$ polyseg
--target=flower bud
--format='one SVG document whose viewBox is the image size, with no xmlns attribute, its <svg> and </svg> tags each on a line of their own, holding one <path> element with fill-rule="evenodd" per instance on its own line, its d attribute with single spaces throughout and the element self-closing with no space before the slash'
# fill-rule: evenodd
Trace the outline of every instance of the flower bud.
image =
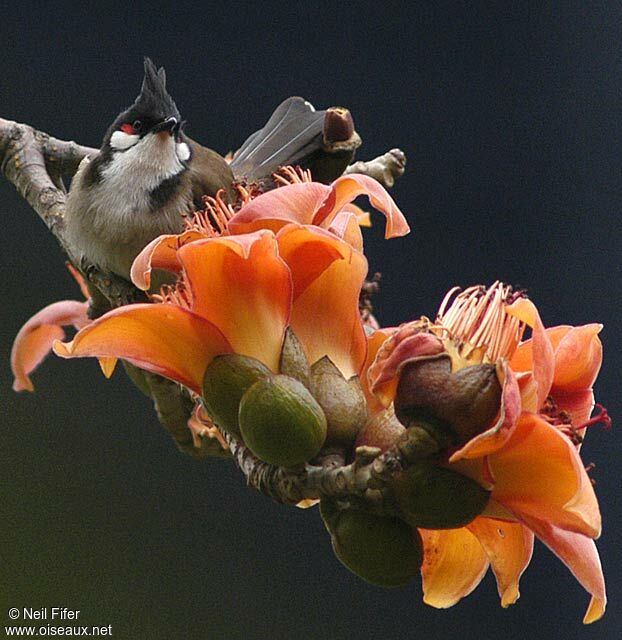
<svg viewBox="0 0 622 640">
<path fill-rule="evenodd" d="M 351 571 L 368 582 L 379 586 L 392 587 L 404 585 L 419 575 L 423 557 L 423 545 L 419 533 L 399 518 L 380 516 L 351 508 L 340 510 L 330 499 L 321 499 L 321 514 L 330 533 L 333 549 L 338 559 Z"/>
<path fill-rule="evenodd" d="M 392 487 L 403 518 L 409 524 L 415 527 L 435 529 L 456 528 L 466 525 L 483 511 L 489 499 L 489 492 L 467 477 L 445 468 L 425 463 L 411 466 L 395 480 Z"/>
<path fill-rule="evenodd" d="M 263 461 L 278 466 L 291 467 L 306 462 L 317 454 L 325 441 L 327 429 L 325 416 L 320 406 L 306 388 L 298 380 L 282 375 L 261 378 L 247 390 L 241 400 L 239 408 L 239 424 L 241 433 L 248 448 Z"/>
<path fill-rule="evenodd" d="M 310 385 L 311 393 L 325 412 L 327 423 L 327 443 L 332 444 L 351 445 L 367 418 L 366 400 L 357 376 L 346 380 L 339 370 L 328 357 L 323 357 L 312 365 L 311 370 Z"/>
<path fill-rule="evenodd" d="M 310 366 L 302 345 L 290 327 L 288 327 L 286 331 L 283 347 L 281 352 L 279 372 L 297 380 L 307 387 L 309 387 L 310 371 Z"/>
<path fill-rule="evenodd" d="M 448 437 L 452 445 L 461 445 L 486 430 L 499 411 L 501 402 L 501 388 L 494 365 L 480 364 L 464 367 L 452 374 L 451 361 L 447 355 L 437 357 L 423 358 L 407 362 L 402 369 L 395 399 L 395 411 L 398 419 L 408 427 L 413 421 L 423 420 L 433 425 L 437 432 L 439 439 Z"/>
<path fill-rule="evenodd" d="M 207 368 L 203 383 L 203 400 L 205 408 L 214 422 L 219 427 L 236 436 L 240 437 L 240 430 L 238 416 L 240 401 L 245 392 L 259 379 L 272 376 L 271 371 L 261 362 L 254 358 L 237 354 L 226 354 L 215 357 Z"/>
<path fill-rule="evenodd" d="M 359 432 L 356 439 L 355 446 L 368 446 L 377 447 L 384 451 L 389 448 L 405 433 L 406 429 L 398 420 L 392 406 L 387 409 L 380 411 L 370 418 Z"/>
</svg>

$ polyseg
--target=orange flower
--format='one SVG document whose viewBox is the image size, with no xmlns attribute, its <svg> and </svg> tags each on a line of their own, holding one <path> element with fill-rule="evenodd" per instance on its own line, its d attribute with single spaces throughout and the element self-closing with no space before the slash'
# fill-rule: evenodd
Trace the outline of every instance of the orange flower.
<svg viewBox="0 0 622 640">
<path fill-rule="evenodd" d="M 470 366 L 483 362 L 495 363 L 502 394 L 497 417 L 447 457 L 446 467 L 472 478 L 492 493 L 485 512 L 464 528 L 445 530 L 422 530 L 425 557 L 422 569 L 424 602 L 436 607 L 449 607 L 477 587 L 490 564 L 495 575 L 503 607 L 519 599 L 518 580 L 531 560 L 534 534 L 558 556 L 593 597 L 583 622 L 590 623 L 602 617 L 606 602 L 605 587 L 599 557 L 592 539 L 600 536 L 601 520 L 596 497 L 576 447 L 563 431 L 535 411 L 543 405 L 549 393 L 566 410 L 582 420 L 592 409 L 591 387 L 600 366 L 601 350 L 597 336 L 600 324 L 577 328 L 561 327 L 545 331 L 534 304 L 512 292 L 510 288 L 497 283 L 487 291 L 474 287 L 461 294 L 447 310 L 445 300 L 434 325 L 425 319 L 402 327 L 385 340 L 370 338 L 378 354 L 373 362 L 367 357 L 369 389 L 388 407 L 398 392 L 398 381 L 406 363 L 446 354 L 452 359 L 451 377 Z M 532 326 L 533 339 L 519 344 L 526 324 Z"/>
<path fill-rule="evenodd" d="M 276 372 L 286 328 L 290 326 L 301 342 L 311 363 L 327 354 L 346 376 L 358 373 L 365 358 L 365 337 L 358 310 L 358 295 L 368 267 L 364 256 L 334 235 L 322 229 L 289 224 L 276 234 L 269 230 L 197 240 L 178 248 L 175 259 L 182 273 L 180 284 L 166 295 L 162 303 L 130 305 L 113 310 L 80 331 L 69 344 L 55 343 L 56 354 L 66 358 L 91 356 L 122 358 L 142 368 L 177 381 L 200 395 L 205 368 L 216 355 L 233 352 L 257 358 Z M 160 252 L 152 254 L 153 266 L 160 267 Z"/>
<path fill-rule="evenodd" d="M 135 260 L 131 274 L 132 280 L 140 289 L 148 290 L 151 284 L 151 270 L 157 264 L 158 268 L 176 272 L 180 270 L 177 251 L 180 246 L 202 238 L 233 234 L 244 234 L 267 228 L 275 233 L 290 223 L 318 227 L 326 230 L 345 241 L 358 251 L 362 251 L 363 245 L 360 226 L 368 224 L 367 215 L 351 203 L 358 196 L 367 194 L 373 206 L 386 216 L 385 238 L 391 238 L 406 235 L 410 230 L 405 218 L 391 197 L 377 181 L 364 175 L 352 174 L 338 179 L 329 186 L 315 182 L 299 182 L 288 184 L 253 198 L 247 192 L 243 194 L 246 201 L 237 213 L 219 196 L 207 199 L 208 215 L 195 217 L 189 224 L 186 232 L 179 235 L 163 235 L 152 241 Z M 289 177 L 295 172 L 286 168 L 285 175 Z"/>
</svg>

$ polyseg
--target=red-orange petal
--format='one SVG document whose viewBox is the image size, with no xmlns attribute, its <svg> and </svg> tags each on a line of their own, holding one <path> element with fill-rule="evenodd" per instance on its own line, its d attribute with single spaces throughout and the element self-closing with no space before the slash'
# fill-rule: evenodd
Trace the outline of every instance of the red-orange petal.
<svg viewBox="0 0 622 640">
<path fill-rule="evenodd" d="M 578 391 L 591 388 L 599 372 L 602 361 L 602 344 L 597 334 L 602 330 L 602 325 L 594 323 L 578 327 L 574 327 L 566 333 L 555 348 L 555 369 L 553 381 L 554 388 L 566 391 Z"/>
<path fill-rule="evenodd" d="M 64 338 L 65 334 L 62 327 L 74 325 L 77 329 L 89 323 L 87 315 L 88 303 L 70 300 L 53 303 L 43 308 L 28 320 L 20 329 L 13 343 L 10 362 L 14 377 L 13 390 L 18 391 L 34 391 L 34 386 L 29 376 L 50 352 L 55 341 Z"/>
<path fill-rule="evenodd" d="M 363 254 L 355 250 L 348 244 L 325 230 L 310 226 L 290 225 L 278 233 L 278 241 L 281 255 L 291 270 L 293 282 L 293 303 L 290 324 L 294 332 L 302 343 L 309 361 L 314 362 L 327 355 L 346 378 L 359 373 L 365 361 L 367 344 L 358 304 L 361 287 L 367 272 L 367 261 Z"/>
<path fill-rule="evenodd" d="M 331 188 L 320 183 L 312 182 L 308 183 L 286 185 L 260 195 L 242 207 L 240 211 L 229 220 L 228 227 L 229 232 L 233 234 L 249 233 L 261 229 L 270 229 L 275 233 L 285 225 L 293 222 L 301 224 L 312 224 L 316 212 L 331 192 Z"/>
<path fill-rule="evenodd" d="M 599 556 L 596 546 L 592 540 L 579 533 L 564 530 L 554 526 L 549 522 L 536 518 L 527 518 L 525 522 L 541 541 L 549 547 L 553 552 L 568 568 L 578 581 L 592 596 L 591 600 L 583 620 L 586 625 L 596 621 L 602 617 L 605 611 L 607 601 L 605 583 Z"/>
<path fill-rule="evenodd" d="M 216 355 L 232 351 L 230 344 L 218 328 L 203 318 L 185 309 L 169 304 L 132 304 L 112 310 L 77 333 L 73 341 L 65 344 L 58 341 L 53 344 L 55 353 L 64 358 L 89 357 L 122 358 L 141 368 L 179 382 L 197 393 L 201 393 L 202 381 L 206 367 Z"/>
<path fill-rule="evenodd" d="M 504 359 L 497 364 L 497 376 L 502 388 L 501 404 L 497 420 L 489 429 L 473 438 L 450 457 L 450 463 L 464 458 L 476 458 L 491 454 L 498 450 L 505 445 L 511 436 L 521 413 L 521 396 L 517 380 L 512 370 L 508 366 Z"/>
<path fill-rule="evenodd" d="M 535 517 L 549 522 L 558 527 L 578 532 L 591 537 L 598 537 L 601 529 L 601 517 L 594 491 L 578 452 L 570 440 L 557 429 L 535 414 L 523 414 L 506 445 L 501 449 L 487 458 L 488 466 L 494 486 L 491 497 L 512 511 L 521 521 L 528 517 Z"/>
<path fill-rule="evenodd" d="M 335 215 L 360 195 L 366 195 L 374 208 L 384 214 L 386 219 L 385 238 L 392 238 L 405 235 L 410 232 L 410 228 L 404 216 L 384 187 L 377 180 L 361 174 L 348 174 L 337 179 L 331 186 L 331 190 L 325 202 L 318 210 L 313 220 L 313 224 L 329 227 Z"/>
<path fill-rule="evenodd" d="M 488 568 L 489 564 L 486 554 L 475 536 L 466 527 L 457 529 L 435 530 L 419 529 L 424 545 L 424 558 L 422 567 L 423 599 L 426 604 L 438 608 L 447 608 L 452 606 L 475 589 L 481 581 Z"/>
<path fill-rule="evenodd" d="M 552 384 L 554 372 L 554 353 L 552 345 L 535 306 L 531 301 L 525 298 L 519 298 L 514 303 L 507 307 L 506 312 L 522 321 L 532 328 L 532 358 L 531 369 L 537 385 L 537 393 L 538 409 L 542 407 L 549 393 Z M 522 357 L 518 353 L 520 345 L 515 355 L 510 362 L 510 366 L 516 371 L 524 371 L 521 367 Z"/>
<path fill-rule="evenodd" d="M 151 285 L 151 275 L 152 269 L 160 269 L 176 273 L 181 272 L 181 265 L 177 256 L 177 252 L 181 246 L 197 240 L 205 239 L 205 235 L 192 229 L 181 234 L 175 235 L 162 235 L 156 238 L 145 247 L 135 259 L 132 265 L 130 275 L 133 283 L 141 290 L 148 290 Z"/>
<path fill-rule="evenodd" d="M 478 517 L 466 527 L 476 536 L 486 553 L 496 579 L 502 607 L 506 608 L 517 601 L 520 595 L 519 588 L 519 579 L 529 564 L 532 556 L 534 539 L 533 533 L 522 524 L 482 517 Z"/>
<path fill-rule="evenodd" d="M 263 230 L 250 234 L 204 239 L 184 246 L 177 252 L 193 297 L 192 311 L 218 327 L 226 337 L 235 352 L 257 358 L 274 371 L 278 370 L 280 354 L 285 331 L 288 323 L 292 297 L 291 275 L 287 265 L 279 256 L 276 238 L 272 232 Z"/>
</svg>

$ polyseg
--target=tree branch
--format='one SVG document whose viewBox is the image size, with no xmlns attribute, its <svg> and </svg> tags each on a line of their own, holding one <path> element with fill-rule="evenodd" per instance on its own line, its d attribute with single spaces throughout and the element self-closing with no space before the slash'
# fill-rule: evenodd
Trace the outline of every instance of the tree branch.
<svg viewBox="0 0 622 640">
<path fill-rule="evenodd" d="M 431 458 L 440 452 L 440 445 L 422 427 L 410 427 L 393 446 L 383 453 L 379 448 L 363 446 L 356 449 L 354 462 L 346 465 L 344 457 L 338 454 L 325 457 L 320 464 L 306 464 L 298 468 L 286 468 L 273 466 L 258 459 L 245 445 L 229 434 L 223 434 L 236 463 L 246 478 L 248 485 L 278 502 L 286 504 L 296 504 L 305 499 L 317 499 L 321 497 L 347 498 L 364 502 L 367 509 L 385 514 L 393 512 L 392 493 L 386 489 L 393 479 L 405 469 L 418 461 Z"/>
</svg>

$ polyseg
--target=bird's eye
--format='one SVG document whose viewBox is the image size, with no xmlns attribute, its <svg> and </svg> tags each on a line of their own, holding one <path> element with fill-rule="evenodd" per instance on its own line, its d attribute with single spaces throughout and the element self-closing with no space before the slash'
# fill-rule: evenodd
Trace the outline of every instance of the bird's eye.
<svg viewBox="0 0 622 640">
<path fill-rule="evenodd" d="M 141 120 L 135 120 L 132 125 L 132 126 L 136 132 L 138 132 L 142 130 L 143 124 Z"/>
</svg>

